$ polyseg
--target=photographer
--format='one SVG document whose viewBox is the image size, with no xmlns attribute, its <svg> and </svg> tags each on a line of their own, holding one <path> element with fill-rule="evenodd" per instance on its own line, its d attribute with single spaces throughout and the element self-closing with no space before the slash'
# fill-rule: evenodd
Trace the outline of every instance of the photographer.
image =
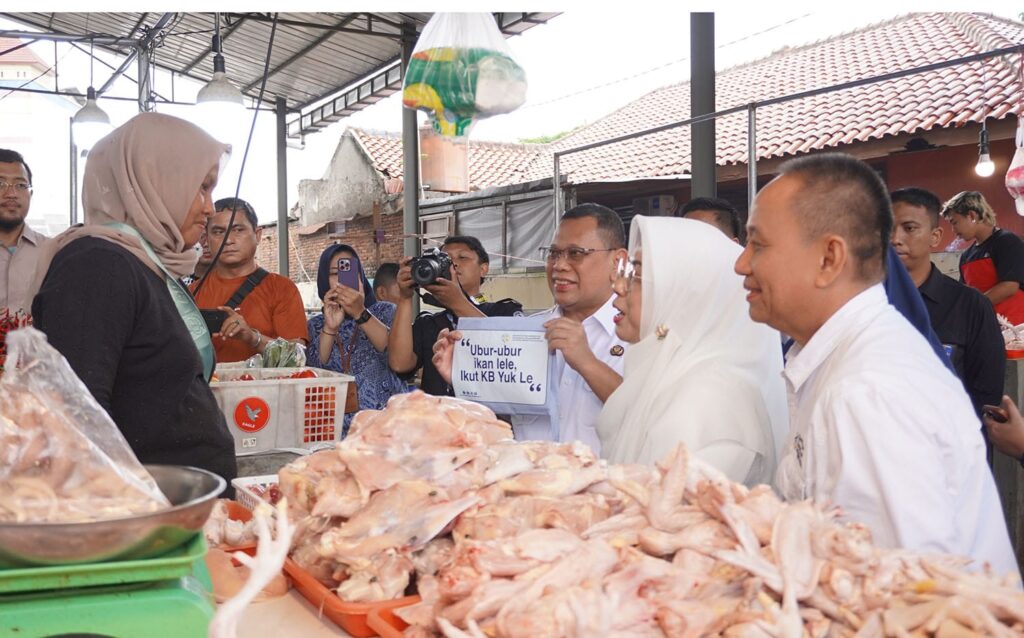
<svg viewBox="0 0 1024 638">
<path fill-rule="evenodd" d="M 401 375 L 409 375 L 423 367 L 421 389 L 426 393 L 436 395 L 452 395 L 451 387 L 441 378 L 432 362 L 433 346 L 441 330 L 455 328 L 459 317 L 504 316 L 516 316 L 522 313 L 522 304 L 510 299 L 493 302 L 485 302 L 479 290 L 489 268 L 489 258 L 479 239 L 469 236 L 453 236 L 446 239 L 442 246 L 443 252 L 425 255 L 418 260 L 407 258 L 403 259 L 398 275 L 400 294 L 388 343 L 388 362 L 391 369 Z M 414 278 L 412 264 L 416 261 L 416 277 L 422 286 L 444 310 L 437 313 L 423 313 L 413 322 L 413 298 L 417 284 Z M 445 271 L 448 259 L 450 263 Z"/>
</svg>

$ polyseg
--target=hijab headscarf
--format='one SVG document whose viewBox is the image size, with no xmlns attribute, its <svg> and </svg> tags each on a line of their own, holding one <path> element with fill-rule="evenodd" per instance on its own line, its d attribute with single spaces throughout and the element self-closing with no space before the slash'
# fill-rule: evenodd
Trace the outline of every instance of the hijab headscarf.
<svg viewBox="0 0 1024 638">
<path fill-rule="evenodd" d="M 640 341 L 626 350 L 622 385 L 608 398 L 597 423 L 604 456 L 614 463 L 654 463 L 683 441 L 691 453 L 715 465 L 733 480 L 749 484 L 770 483 L 775 465 L 775 442 L 788 432 L 788 417 L 782 371 L 781 341 L 777 332 L 750 319 L 741 277 L 732 270 L 741 248 L 709 224 L 686 219 L 637 216 L 631 223 L 630 254 L 642 248 Z M 658 327 L 667 328 L 667 333 L 659 339 Z"/>
<path fill-rule="evenodd" d="M 362 262 L 357 253 L 351 246 L 344 244 L 334 244 L 326 248 L 320 256 L 317 277 L 318 293 L 321 301 L 336 281 L 331 281 L 330 264 L 333 257 L 340 251 L 346 251 L 355 256 L 358 262 L 360 278 L 362 282 L 364 298 L 364 306 L 368 309 L 377 302 L 373 289 L 365 273 Z"/>
<path fill-rule="evenodd" d="M 73 227 L 49 241 L 43 248 L 37 267 L 32 297 L 38 291 L 55 254 L 65 246 L 82 237 L 98 237 L 123 247 L 162 278 L 164 274 L 148 255 L 136 237 L 102 225 L 111 222 L 121 222 L 137 230 L 170 273 L 179 278 L 193 272 L 198 256 L 192 245 L 185 245 L 180 229 L 207 174 L 230 153 L 230 146 L 217 141 L 198 127 L 182 119 L 158 113 L 141 113 L 99 141 L 89 153 L 83 180 L 84 225 Z"/>
</svg>

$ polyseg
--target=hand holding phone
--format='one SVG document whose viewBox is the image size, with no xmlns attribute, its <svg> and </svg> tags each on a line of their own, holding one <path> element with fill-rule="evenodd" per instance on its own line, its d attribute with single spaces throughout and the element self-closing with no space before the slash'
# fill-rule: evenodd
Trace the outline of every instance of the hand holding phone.
<svg viewBox="0 0 1024 638">
<path fill-rule="evenodd" d="M 982 408 L 982 413 L 993 421 L 999 423 L 1006 423 L 1009 421 L 1009 417 L 1006 411 L 1001 407 L 989 405 L 984 405 Z"/>
<path fill-rule="evenodd" d="M 227 312 L 215 309 L 199 309 L 202 316 L 211 335 L 215 334 L 221 331 L 222 326 L 229 316 Z"/>
<path fill-rule="evenodd" d="M 339 258 L 337 265 L 337 280 L 340 285 L 350 288 L 354 290 L 358 290 L 360 285 L 360 273 L 359 260 L 355 258 Z"/>
</svg>

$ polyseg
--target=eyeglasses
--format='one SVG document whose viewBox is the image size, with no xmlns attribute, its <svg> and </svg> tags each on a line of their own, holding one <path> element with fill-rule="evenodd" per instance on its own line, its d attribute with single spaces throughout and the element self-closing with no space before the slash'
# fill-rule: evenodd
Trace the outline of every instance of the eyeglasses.
<svg viewBox="0 0 1024 638">
<path fill-rule="evenodd" d="M 6 192 L 9 188 L 13 188 L 19 194 L 30 192 L 32 191 L 32 187 L 29 183 L 19 182 L 11 183 L 0 180 L 0 193 Z"/>
<path fill-rule="evenodd" d="M 565 249 L 557 248 L 550 246 L 540 248 L 541 252 L 545 255 L 547 262 L 553 264 L 557 263 L 562 257 L 566 257 L 568 262 L 574 264 L 579 264 L 589 255 L 598 252 L 608 252 L 618 250 L 614 248 L 607 248 L 603 249 L 572 247 Z"/>
<path fill-rule="evenodd" d="M 615 284 L 622 282 L 624 286 L 626 295 L 632 291 L 634 281 L 643 281 L 639 271 L 642 264 L 638 261 L 622 258 L 617 262 Z"/>
</svg>

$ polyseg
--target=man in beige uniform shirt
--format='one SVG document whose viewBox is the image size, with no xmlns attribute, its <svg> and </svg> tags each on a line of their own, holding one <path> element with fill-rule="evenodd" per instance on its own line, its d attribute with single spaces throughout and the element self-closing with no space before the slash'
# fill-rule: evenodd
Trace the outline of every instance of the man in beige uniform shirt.
<svg viewBox="0 0 1024 638">
<path fill-rule="evenodd" d="M 47 238 L 28 227 L 25 223 L 32 197 L 32 172 L 22 156 L 18 152 L 0 148 L 0 310 L 8 308 L 13 312 L 19 310 L 30 311 L 32 300 L 27 298 L 28 289 L 32 282 L 41 243 Z"/>
</svg>

